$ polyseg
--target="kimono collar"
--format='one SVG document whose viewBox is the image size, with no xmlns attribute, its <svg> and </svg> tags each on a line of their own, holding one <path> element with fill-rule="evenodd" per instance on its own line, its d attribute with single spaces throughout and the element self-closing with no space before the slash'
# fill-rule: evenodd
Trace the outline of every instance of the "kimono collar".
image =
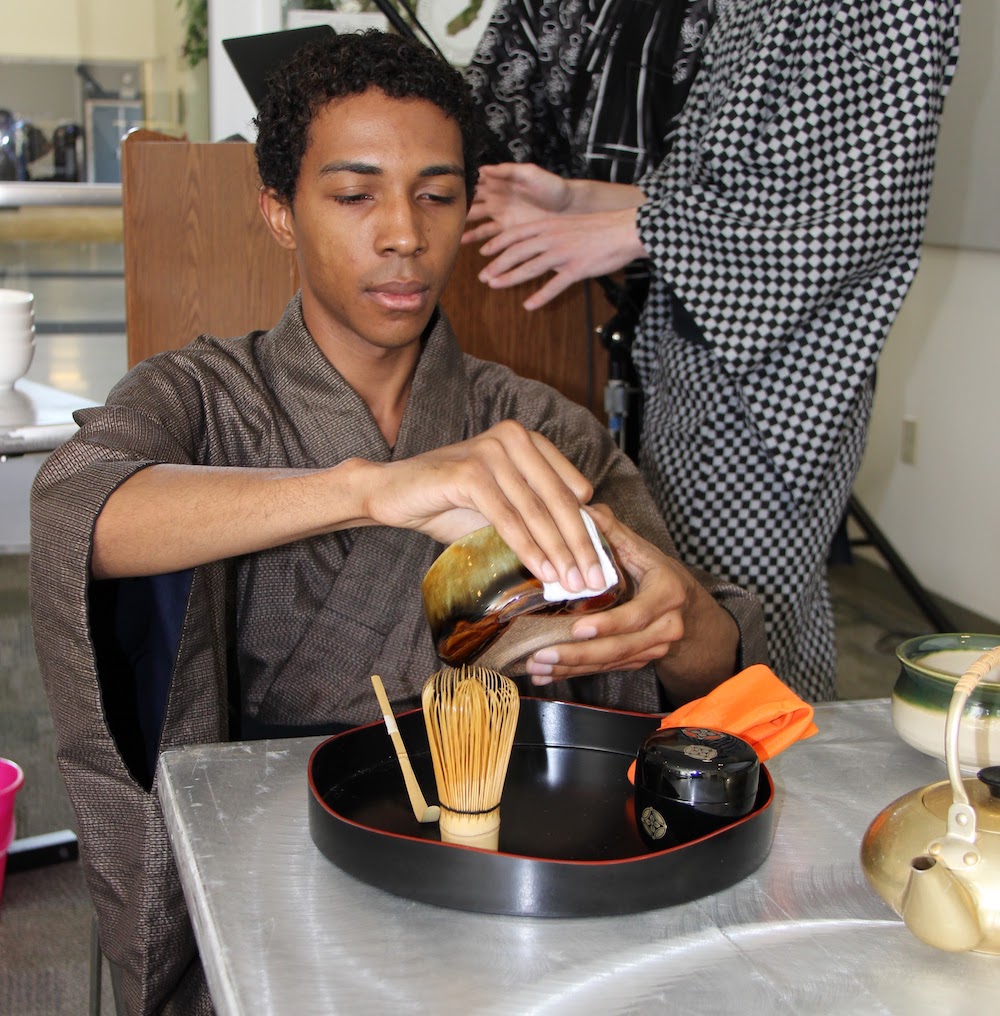
<svg viewBox="0 0 1000 1016">
<path fill-rule="evenodd" d="M 294 295 L 279 322 L 259 340 L 257 353 L 263 373 L 283 412 L 287 414 L 311 456 L 318 465 L 355 456 L 377 461 L 405 458 L 464 439 L 467 386 L 463 355 L 442 309 L 436 309 L 422 339 L 423 346 L 394 450 L 389 449 L 365 402 L 322 353 L 306 327 L 302 315 L 300 294 Z"/>
</svg>

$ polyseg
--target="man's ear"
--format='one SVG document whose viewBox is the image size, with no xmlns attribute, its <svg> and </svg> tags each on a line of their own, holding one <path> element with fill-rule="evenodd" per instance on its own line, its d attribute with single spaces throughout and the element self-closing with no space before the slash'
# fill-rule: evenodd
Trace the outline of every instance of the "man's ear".
<svg viewBox="0 0 1000 1016">
<path fill-rule="evenodd" d="M 277 241 L 284 248 L 291 251 L 297 250 L 294 226 L 294 216 L 290 205 L 279 198 L 273 188 L 262 188 L 259 193 L 259 206 L 266 223 Z"/>
</svg>

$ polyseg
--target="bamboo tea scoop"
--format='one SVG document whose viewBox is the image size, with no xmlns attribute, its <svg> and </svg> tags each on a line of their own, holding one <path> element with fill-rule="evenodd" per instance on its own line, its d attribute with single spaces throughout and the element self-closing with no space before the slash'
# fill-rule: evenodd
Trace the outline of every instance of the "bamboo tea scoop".
<svg viewBox="0 0 1000 1016">
<path fill-rule="evenodd" d="M 396 752 L 414 816 L 419 823 L 432 823 L 439 821 L 440 811 L 439 806 L 429 806 L 422 793 L 397 726 L 391 707 L 380 676 L 374 673 L 371 679 L 382 714 L 386 728 Z"/>
</svg>

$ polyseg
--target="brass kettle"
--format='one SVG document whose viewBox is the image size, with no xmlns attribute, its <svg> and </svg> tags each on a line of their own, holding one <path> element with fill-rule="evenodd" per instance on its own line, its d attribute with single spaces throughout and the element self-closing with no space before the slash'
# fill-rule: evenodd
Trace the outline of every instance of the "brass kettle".
<svg viewBox="0 0 1000 1016">
<path fill-rule="evenodd" d="M 945 727 L 945 748 L 948 779 L 905 794 L 883 810 L 868 827 L 861 845 L 861 864 L 871 886 L 903 919 L 907 927 L 923 942 L 952 952 L 971 951 L 1000 955 L 1000 765 L 980 770 L 978 777 L 962 779 L 958 750 L 959 725 L 969 696 L 981 679 L 1000 663 L 1000 645 L 978 658 L 954 686 Z"/>
</svg>

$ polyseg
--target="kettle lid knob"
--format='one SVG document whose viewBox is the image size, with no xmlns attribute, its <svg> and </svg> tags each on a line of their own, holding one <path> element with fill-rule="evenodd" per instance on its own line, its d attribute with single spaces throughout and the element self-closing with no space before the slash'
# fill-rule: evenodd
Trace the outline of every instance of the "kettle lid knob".
<svg viewBox="0 0 1000 1016">
<path fill-rule="evenodd" d="M 1000 799 L 1000 765 L 994 765 L 979 770 L 977 775 L 979 780 L 986 785 L 989 789 L 991 797 L 995 799 Z"/>
</svg>

